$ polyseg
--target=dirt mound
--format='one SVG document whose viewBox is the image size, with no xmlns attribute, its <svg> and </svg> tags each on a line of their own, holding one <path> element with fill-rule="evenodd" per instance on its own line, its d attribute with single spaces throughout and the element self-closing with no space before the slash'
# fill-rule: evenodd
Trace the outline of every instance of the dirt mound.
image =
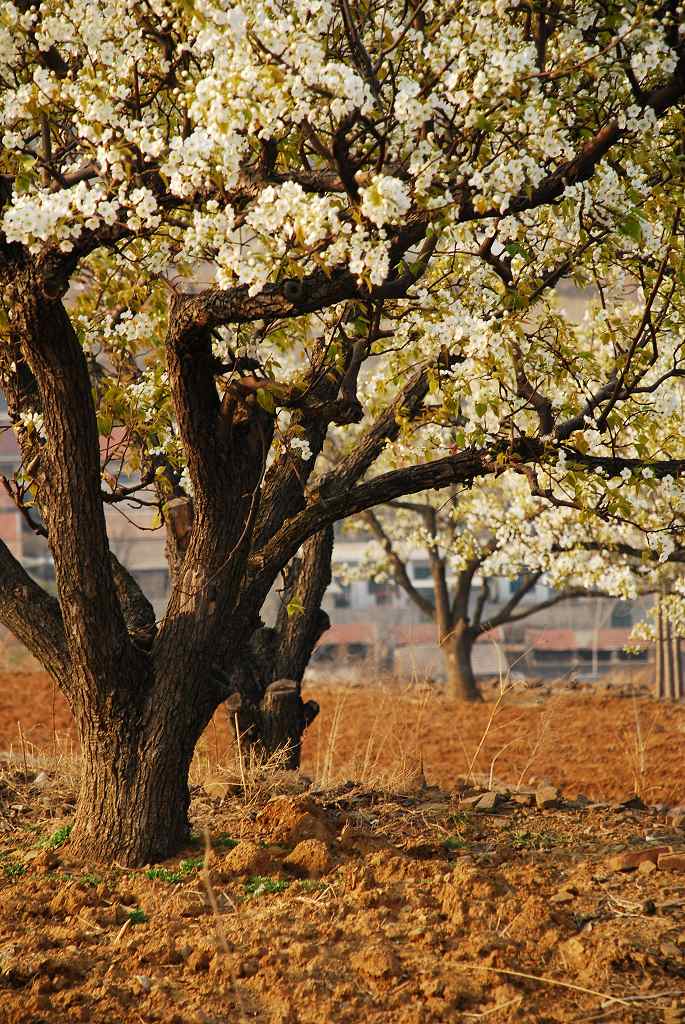
<svg viewBox="0 0 685 1024">
<path fill-rule="evenodd" d="M 325 843 L 330 841 L 336 836 L 337 828 L 334 817 L 311 799 L 305 796 L 280 795 L 273 798 L 257 815 L 255 825 L 264 839 L 271 844 L 295 844 L 305 840 L 319 840 Z"/>
</svg>

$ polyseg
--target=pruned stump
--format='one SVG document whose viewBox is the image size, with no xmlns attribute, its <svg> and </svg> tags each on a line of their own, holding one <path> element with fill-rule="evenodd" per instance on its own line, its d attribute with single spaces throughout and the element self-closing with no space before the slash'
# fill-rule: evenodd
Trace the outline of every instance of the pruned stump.
<svg viewBox="0 0 685 1024">
<path fill-rule="evenodd" d="M 270 756 L 280 750 L 285 751 L 286 762 L 284 766 L 290 769 L 297 769 L 300 763 L 301 739 L 305 730 L 318 713 L 319 708 L 315 701 L 302 702 L 300 694 L 300 685 L 295 680 L 279 679 L 269 685 L 260 704 L 260 743 L 266 754 Z"/>
</svg>

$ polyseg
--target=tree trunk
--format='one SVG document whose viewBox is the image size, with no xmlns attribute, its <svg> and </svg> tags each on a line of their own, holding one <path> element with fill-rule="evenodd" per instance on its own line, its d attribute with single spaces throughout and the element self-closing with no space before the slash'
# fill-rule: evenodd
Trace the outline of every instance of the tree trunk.
<svg viewBox="0 0 685 1024">
<path fill-rule="evenodd" d="M 190 832 L 188 814 L 190 799 L 188 776 L 195 746 L 211 715 L 212 703 L 205 705 L 186 696 L 166 694 L 143 677 L 140 681 L 143 700 L 95 712 L 92 708 L 76 714 L 84 766 L 71 838 L 74 856 L 93 862 L 117 861 L 133 867 L 164 859 L 176 853 L 188 840 Z"/>
<path fill-rule="evenodd" d="M 447 674 L 447 694 L 452 699 L 473 702 L 478 702 L 482 700 L 476 681 L 472 665 L 472 652 L 476 634 L 474 630 L 463 620 L 459 620 L 441 642 L 441 646 L 445 658 Z"/>
</svg>

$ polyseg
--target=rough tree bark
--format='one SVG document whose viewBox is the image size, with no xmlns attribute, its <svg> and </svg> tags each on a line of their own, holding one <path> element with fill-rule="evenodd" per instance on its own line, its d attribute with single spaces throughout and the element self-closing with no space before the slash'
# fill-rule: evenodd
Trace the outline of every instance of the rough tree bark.
<svg viewBox="0 0 685 1024">
<path fill-rule="evenodd" d="M 186 700 L 171 701 L 158 687 L 151 687 L 147 699 L 133 705 L 129 702 L 103 726 L 103 714 L 94 715 L 82 708 L 77 716 L 82 757 L 89 770 L 83 771 L 72 838 L 74 854 L 103 861 L 115 859 L 128 864 L 150 863 L 171 856 L 189 839 L 188 811 L 190 799 L 187 778 L 195 746 L 206 724 L 207 714 L 199 716 L 195 707 Z"/>
</svg>

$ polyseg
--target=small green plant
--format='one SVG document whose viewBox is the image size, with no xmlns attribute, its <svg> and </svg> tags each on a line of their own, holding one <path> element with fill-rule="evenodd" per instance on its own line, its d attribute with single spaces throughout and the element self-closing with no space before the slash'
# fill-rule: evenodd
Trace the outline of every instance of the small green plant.
<svg viewBox="0 0 685 1024">
<path fill-rule="evenodd" d="M 52 849 L 56 849 L 62 846 L 69 839 L 72 829 L 72 825 L 68 824 L 58 829 L 49 837 L 43 840 L 38 844 L 41 848 Z"/>
<path fill-rule="evenodd" d="M 95 886 L 101 883 L 103 879 L 97 875 L 93 873 L 87 873 L 82 876 L 81 881 L 89 885 Z"/>
<path fill-rule="evenodd" d="M 447 851 L 457 851 L 466 848 L 467 844 L 466 840 L 460 836 L 449 836 L 443 841 L 443 845 Z"/>
<path fill-rule="evenodd" d="M 462 811 L 458 811 L 450 814 L 447 819 L 447 823 L 452 826 L 459 829 L 468 828 L 470 827 L 472 823 L 467 813 Z"/>
<path fill-rule="evenodd" d="M 11 861 L 4 864 L 4 873 L 7 878 L 18 878 L 25 874 L 26 870 L 26 866 L 18 862 L 13 862 Z"/>
<path fill-rule="evenodd" d="M 226 833 L 221 833 L 212 840 L 212 845 L 219 848 L 227 849 L 231 849 L 238 845 L 238 840 L 235 840 Z"/>
<path fill-rule="evenodd" d="M 204 861 L 204 857 L 196 857 L 182 860 L 179 865 L 179 871 L 183 874 L 190 874 L 202 867 Z"/>
<path fill-rule="evenodd" d="M 266 894 L 274 894 L 283 892 L 289 887 L 290 882 L 286 880 L 280 880 L 264 876 L 257 875 L 250 878 L 245 884 L 245 888 L 248 895 L 252 897 L 257 897 Z"/>
<path fill-rule="evenodd" d="M 144 911 L 139 908 L 135 908 L 128 913 L 127 918 L 131 923 L 132 925 L 143 924 L 147 922 L 148 918 Z"/>
<path fill-rule="evenodd" d="M 56 870 L 47 872 L 45 877 L 53 881 L 70 882 L 74 880 L 74 875 L 68 872 Z"/>
<path fill-rule="evenodd" d="M 327 887 L 327 883 L 325 882 L 313 879 L 305 879 L 300 882 L 300 887 L 302 891 L 307 892 L 321 891 Z"/>
<path fill-rule="evenodd" d="M 192 874 L 203 864 L 203 858 L 190 858 L 181 861 L 177 870 L 173 871 L 165 868 L 154 868 L 148 869 L 145 873 L 147 878 L 172 883 L 179 883 L 184 881 L 188 876 Z"/>
<path fill-rule="evenodd" d="M 164 868 L 153 868 L 146 870 L 145 874 L 148 879 L 153 880 L 162 881 L 170 883 L 177 883 L 183 880 L 180 872 L 171 870 Z"/>
<path fill-rule="evenodd" d="M 511 830 L 510 835 L 510 840 L 511 844 L 515 849 L 548 850 L 556 846 L 563 845 L 564 841 L 562 837 L 552 831 L 544 830 L 537 832 L 525 829 Z"/>
</svg>

